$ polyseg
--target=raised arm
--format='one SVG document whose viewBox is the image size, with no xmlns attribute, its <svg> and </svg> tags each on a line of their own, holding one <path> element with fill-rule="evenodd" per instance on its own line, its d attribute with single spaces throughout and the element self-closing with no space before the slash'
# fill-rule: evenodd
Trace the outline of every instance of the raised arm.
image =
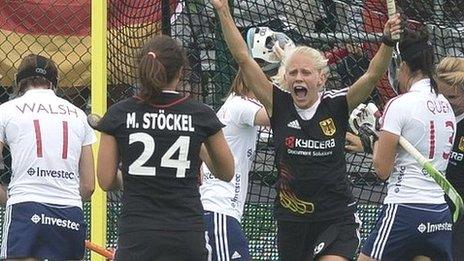
<svg viewBox="0 0 464 261">
<path fill-rule="evenodd" d="M 391 60 L 393 49 L 394 48 L 381 43 L 380 48 L 372 59 L 366 72 L 349 88 L 347 96 L 348 107 L 350 111 L 356 107 L 362 102 L 366 100 L 369 96 L 378 82 L 380 80 L 387 70 Z M 404 28 L 399 14 L 397 14 L 389 19 L 385 25 L 383 34 L 388 36 L 400 34 Z"/>
<path fill-rule="evenodd" d="M 260 67 L 253 58 L 249 55 L 247 46 L 238 29 L 235 24 L 230 11 L 227 0 L 211 0 L 218 13 L 224 38 L 232 55 L 242 70 L 244 82 L 254 93 L 259 101 L 263 104 L 270 116 L 272 115 L 272 85 Z"/>
</svg>

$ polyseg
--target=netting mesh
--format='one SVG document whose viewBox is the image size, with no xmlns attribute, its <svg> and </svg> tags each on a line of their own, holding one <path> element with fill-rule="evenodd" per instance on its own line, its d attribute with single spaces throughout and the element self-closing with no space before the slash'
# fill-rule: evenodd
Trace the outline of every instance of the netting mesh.
<svg viewBox="0 0 464 261">
<path fill-rule="evenodd" d="M 135 93 L 137 86 L 134 60 L 141 43 L 156 34 L 163 32 L 179 40 L 186 49 L 189 65 L 183 79 L 180 89 L 218 110 L 237 69 L 222 38 L 213 8 L 207 0 L 108 0 L 108 105 Z M 386 8 L 383 0 L 230 0 L 235 20 L 244 35 L 249 27 L 266 26 L 276 31 L 284 32 L 298 44 L 305 44 L 320 49 L 329 58 L 330 72 L 326 89 L 342 88 L 350 85 L 364 72 L 378 47 L 383 25 L 386 20 Z M 8 101 L 12 90 L 14 74 L 21 57 L 33 52 L 51 56 L 57 63 L 60 69 L 60 85 L 59 93 L 83 109 L 88 109 L 90 66 L 90 43 L 89 39 L 90 13 L 90 1 L 49 0 L 45 1 L 0 1 L 0 73 L 4 76 L 0 81 L 0 102 Z M 252 258 L 259 260 L 277 260 L 275 236 L 276 228 L 272 213 L 272 206 L 275 193 L 274 183 L 277 179 L 271 133 L 263 128 L 260 132 L 256 156 L 251 173 L 243 225 L 250 243 Z M 426 26 L 431 33 L 437 59 L 447 55 L 463 56 L 464 50 L 464 0 L 417 0 L 397 1 L 398 5 L 409 18 L 409 26 L 414 27 Z M 358 200 L 360 217 L 363 222 L 361 233 L 364 240 L 374 224 L 385 189 L 384 184 L 377 180 L 371 167 L 371 158 L 364 154 L 347 154 L 347 170 L 352 183 L 353 193 Z M 120 211 L 121 192 L 108 194 L 108 246 L 115 246 L 117 238 L 117 222 Z M 385 76 L 378 85 L 371 98 L 381 107 L 394 95 L 390 90 L 388 81 Z M 6 149 L 5 153 L 6 181 L 9 174 L 10 158 Z"/>
</svg>

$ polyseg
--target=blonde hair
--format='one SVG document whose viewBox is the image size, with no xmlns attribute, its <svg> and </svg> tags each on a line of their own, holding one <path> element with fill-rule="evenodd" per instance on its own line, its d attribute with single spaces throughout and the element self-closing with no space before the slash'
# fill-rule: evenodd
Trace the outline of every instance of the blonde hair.
<svg viewBox="0 0 464 261">
<path fill-rule="evenodd" d="M 459 87 L 464 91 L 464 58 L 452 57 L 446 57 L 441 60 L 436 69 L 436 73 L 437 79 L 449 85 Z"/>
<path fill-rule="evenodd" d="M 306 46 L 298 46 L 290 50 L 285 50 L 284 56 L 282 58 L 281 64 L 278 71 L 277 75 L 271 78 L 273 82 L 280 86 L 282 89 L 287 89 L 284 76 L 288 67 L 288 62 L 293 55 L 304 55 L 310 59 L 314 65 L 317 70 L 321 73 L 326 74 L 330 71 L 327 65 L 328 61 L 323 54 L 319 51 L 313 48 Z"/>
</svg>

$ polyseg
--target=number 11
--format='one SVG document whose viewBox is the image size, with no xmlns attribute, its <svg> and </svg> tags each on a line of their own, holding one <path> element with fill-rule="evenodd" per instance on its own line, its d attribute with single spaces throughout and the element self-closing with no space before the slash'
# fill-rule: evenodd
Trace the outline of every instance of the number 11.
<svg viewBox="0 0 464 261">
<path fill-rule="evenodd" d="M 38 158 L 42 158 L 43 156 L 43 148 L 41 132 L 40 124 L 39 120 L 33 120 L 35 133 L 36 143 L 36 153 Z M 67 159 L 68 151 L 68 122 L 66 121 L 62 121 L 62 135 L 63 139 L 62 150 L 62 156 L 61 154 L 62 159 Z"/>
</svg>

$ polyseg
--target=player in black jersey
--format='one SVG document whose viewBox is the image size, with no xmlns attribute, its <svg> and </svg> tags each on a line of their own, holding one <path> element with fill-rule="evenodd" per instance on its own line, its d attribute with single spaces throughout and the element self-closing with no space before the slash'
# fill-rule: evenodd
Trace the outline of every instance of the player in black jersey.
<svg viewBox="0 0 464 261">
<path fill-rule="evenodd" d="M 344 154 L 345 135 L 347 128 L 349 112 L 368 97 L 375 85 L 386 71 L 392 54 L 392 48 L 383 44 L 370 64 L 367 72 L 348 89 L 320 92 L 326 80 L 327 61 L 318 50 L 305 46 L 297 47 L 284 55 L 278 77 L 274 80 L 281 86 L 272 85 L 255 61 L 249 56 L 247 48 L 230 14 L 227 0 L 211 0 L 220 17 L 224 37 L 234 58 L 242 69 L 245 82 L 264 106 L 270 117 L 276 151 L 276 161 L 279 173 L 278 192 L 275 202 L 275 212 L 278 228 L 278 247 L 280 260 L 288 261 L 313 260 L 348 260 L 353 257 L 359 244 L 358 231 L 359 226 L 355 220 L 355 203 L 351 195 L 346 174 L 346 164 Z M 396 15 L 386 23 L 384 31 L 384 42 L 390 45 L 394 44 L 390 36 L 402 32 L 400 17 Z"/>
<path fill-rule="evenodd" d="M 449 157 L 449 160 L 446 171 L 446 177 L 454 187 L 459 192 L 460 196 L 464 198 L 464 58 L 450 57 L 445 57 L 438 65 L 436 69 L 437 81 L 439 90 L 449 101 L 453 109 L 456 116 L 456 124 L 457 122 L 456 134 L 452 151 Z M 464 218 L 461 218 L 458 222 L 453 225 L 453 244 L 452 242 L 454 260 L 464 260 Z M 453 203 L 449 205 L 453 208 Z"/>
<path fill-rule="evenodd" d="M 105 190 L 115 189 L 121 186 L 116 174 L 119 160 L 122 162 L 123 186 L 122 212 L 120 217 L 118 246 L 115 260 L 207 260 L 207 253 L 204 230 L 203 213 L 198 186 L 200 162 L 200 150 L 202 143 L 206 146 L 215 174 L 219 179 L 230 181 L 234 174 L 234 165 L 233 158 L 221 129 L 223 126 L 212 109 L 207 106 L 175 91 L 187 60 L 182 49 L 171 37 L 159 35 L 154 37 L 145 44 L 140 54 L 138 68 L 140 91 L 137 95 L 112 105 L 99 124 L 98 129 L 102 131 L 98 160 L 97 175 L 100 186 Z"/>
</svg>

